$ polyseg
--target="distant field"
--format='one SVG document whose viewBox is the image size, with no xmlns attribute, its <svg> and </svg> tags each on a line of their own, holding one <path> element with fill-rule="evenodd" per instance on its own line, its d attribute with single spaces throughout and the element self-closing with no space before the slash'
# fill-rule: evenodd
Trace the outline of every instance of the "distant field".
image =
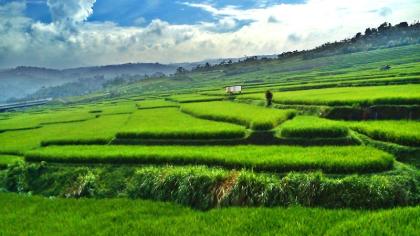
<svg viewBox="0 0 420 236">
<path fill-rule="evenodd" d="M 100 111 L 101 116 L 102 115 L 115 114 L 125 114 L 134 112 L 136 109 L 135 103 L 133 102 L 129 102 L 123 101 L 125 102 L 111 103 L 107 103 L 99 105 L 91 105 L 87 107 L 89 107 L 91 111 Z"/>
<path fill-rule="evenodd" d="M 213 101 L 220 101 L 226 98 L 223 96 L 208 96 L 197 94 L 185 94 L 183 95 L 174 95 L 169 97 L 171 100 L 182 103 L 198 102 Z"/>
<path fill-rule="evenodd" d="M 208 102 L 206 103 L 200 103 L 184 104 L 181 106 L 181 110 L 186 113 L 199 117 L 212 120 L 222 121 L 236 123 L 250 128 L 254 130 L 269 130 L 274 128 L 281 123 L 294 116 L 294 110 L 282 110 L 265 108 L 251 105 L 229 102 Z"/>
<path fill-rule="evenodd" d="M 297 104 L 320 105 L 342 105 L 365 104 L 420 104 L 420 85 L 414 84 L 408 85 L 395 85 L 383 86 L 361 87 L 351 87 L 337 88 L 317 89 L 281 92 L 274 92 L 273 101 L 277 103 L 286 104 Z M 264 99 L 264 93 L 259 94 L 248 94 L 239 96 L 239 99 Z"/>
<path fill-rule="evenodd" d="M 245 130 L 242 126 L 226 123 L 199 119 L 183 113 L 178 110 L 178 108 L 161 108 L 155 109 L 140 110 L 132 115 L 122 130 L 118 132 L 117 137 L 120 138 L 131 138 L 154 139 L 220 139 L 243 138 L 245 135 Z"/>
<path fill-rule="evenodd" d="M 56 234 L 81 235 L 93 235 L 98 234 L 105 235 L 141 233 L 147 235 L 413 235 L 417 235 L 419 227 L 420 207 L 399 208 L 390 210 L 371 211 L 351 210 L 330 210 L 326 209 L 294 207 L 286 208 L 234 208 L 216 209 L 204 212 L 192 210 L 175 204 L 140 200 L 116 199 L 99 200 L 89 199 L 50 199 L 33 196 L 28 196 L 0 193 L 0 198 L 2 213 L 0 217 L 0 234 L 9 235 L 52 235 Z"/>
<path fill-rule="evenodd" d="M 34 114 L 26 114 L 24 113 L 11 116 L 7 119 L 0 120 L 0 131 L 15 130 L 33 128 L 39 127 L 43 125 L 58 123 L 65 123 L 69 122 L 82 121 L 95 118 L 96 117 L 87 110 L 81 109 L 70 109 L 62 111 L 45 111 L 40 113 Z"/>
<path fill-rule="evenodd" d="M 159 164 L 193 164 L 215 166 L 222 166 L 228 168 L 251 168 L 257 170 L 273 171 L 278 172 L 312 170 L 320 169 L 326 172 L 341 173 L 382 171 L 392 168 L 394 158 L 387 153 L 368 147 L 361 146 L 339 147 L 334 146 L 314 147 L 279 146 L 235 146 L 231 147 L 221 146 L 117 146 L 52 146 L 28 152 L 25 155 L 27 161 L 45 161 L 69 163 L 116 163 Z"/>
<path fill-rule="evenodd" d="M 137 103 L 137 107 L 140 109 L 160 108 L 165 107 L 175 107 L 179 106 L 175 103 L 170 101 L 168 101 L 161 99 L 157 99 L 153 100 L 146 100 L 138 102 Z"/>
</svg>

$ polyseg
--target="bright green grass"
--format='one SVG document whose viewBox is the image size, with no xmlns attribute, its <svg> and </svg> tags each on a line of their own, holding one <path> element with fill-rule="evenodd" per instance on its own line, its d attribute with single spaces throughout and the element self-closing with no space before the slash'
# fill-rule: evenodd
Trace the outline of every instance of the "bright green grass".
<svg viewBox="0 0 420 236">
<path fill-rule="evenodd" d="M 102 144 L 109 143 L 115 136 L 118 130 L 120 130 L 126 123 L 130 115 L 124 114 L 119 115 L 106 115 L 93 120 L 90 120 L 65 127 L 66 132 L 65 130 L 61 135 L 44 137 L 42 140 L 42 144 Z"/>
<path fill-rule="evenodd" d="M 391 142 L 403 145 L 420 147 L 420 121 L 396 120 L 384 120 L 382 121 L 344 121 L 341 123 L 349 127 L 374 139 Z"/>
<path fill-rule="evenodd" d="M 210 166 L 222 166 L 228 168 L 252 168 L 256 170 L 274 171 L 278 172 L 312 170 L 320 169 L 326 172 L 340 173 L 381 171 L 391 168 L 393 164 L 393 157 L 386 153 L 373 148 L 363 146 L 343 147 L 334 146 L 314 147 L 280 146 L 259 146 L 245 145 L 243 146 L 52 146 L 31 151 L 25 153 L 26 160 L 33 161 L 47 161 L 69 163 L 118 163 L 157 164 L 175 164 L 179 165 L 190 164 L 202 164 Z"/>
<path fill-rule="evenodd" d="M 200 102 L 211 101 L 220 101 L 224 99 L 224 96 L 211 96 L 196 94 L 185 94 L 181 95 L 174 95 L 169 97 L 171 100 L 182 103 Z"/>
<path fill-rule="evenodd" d="M 294 91 L 282 92 L 274 92 L 273 101 L 277 103 L 288 104 L 306 104 L 329 105 L 341 105 L 364 104 L 420 104 L 420 85 L 416 84 L 411 84 L 409 85 L 376 86 L 366 87 L 352 87 L 336 88 L 318 89 Z M 249 94 L 240 96 L 241 99 L 264 99 L 264 93 L 258 94 Z"/>
<path fill-rule="evenodd" d="M 292 138 L 303 138 L 307 139 L 316 138 L 333 138 L 344 137 L 349 134 L 347 127 L 334 121 L 333 121 L 312 116 L 298 116 L 293 119 L 285 122 L 279 127 L 281 137 Z"/>
<path fill-rule="evenodd" d="M 40 127 L 41 125 L 58 123 L 62 123 L 80 121 L 86 120 L 94 118 L 94 114 L 89 113 L 87 110 L 81 109 L 69 109 L 62 111 L 47 111 L 43 113 L 33 114 L 17 114 L 9 118 L 10 119 L 0 120 L 0 131 L 11 130 L 15 130 L 33 128 Z"/>
<path fill-rule="evenodd" d="M 156 139 L 218 139 L 241 138 L 245 136 L 245 129 L 240 126 L 232 124 L 206 120 L 196 118 L 180 112 L 178 108 L 161 108 L 159 109 L 153 109 L 139 110 L 131 116 L 127 124 L 117 135 L 118 138 L 133 138 Z"/>
<path fill-rule="evenodd" d="M 9 164 L 13 164 L 17 162 L 22 162 L 23 160 L 23 158 L 19 156 L 7 155 L 1 155 L 0 153 L 0 167 L 4 167 L 8 165 Z"/>
<path fill-rule="evenodd" d="M 91 106 L 91 109 L 94 110 L 100 110 L 102 115 L 115 114 L 124 114 L 133 113 L 136 109 L 135 102 L 121 102 L 113 104 L 110 103 L 97 106 Z"/>
<path fill-rule="evenodd" d="M 182 104 L 181 110 L 186 113 L 199 117 L 207 119 L 230 122 L 240 124 L 255 130 L 268 130 L 272 129 L 281 123 L 292 117 L 294 114 L 294 110 L 286 110 L 272 109 L 261 107 L 245 104 L 229 102 L 206 102 L 204 103 L 200 103 Z"/>
<path fill-rule="evenodd" d="M 288 208 L 232 208 L 216 209 L 204 212 L 194 210 L 174 204 L 141 200 L 115 199 L 98 200 L 92 199 L 49 199 L 36 196 L 23 196 L 7 193 L 0 193 L 1 210 L 0 219 L 0 234 L 5 235 L 134 235 L 140 234 L 145 235 L 341 235 L 418 235 L 420 211 L 420 207 L 400 208 L 390 210 L 370 211 L 342 210 L 330 210 L 326 209 L 294 207 Z"/>
<path fill-rule="evenodd" d="M 25 129 L 35 128 L 40 127 L 38 120 L 33 119 L 33 116 L 25 114 L 18 114 L 6 119 L 4 119 L 0 120 L 0 131 L 14 130 Z"/>
<path fill-rule="evenodd" d="M 386 211 L 382 211 L 375 213 L 362 216 L 358 219 L 346 220 L 346 221 L 336 225 L 327 231 L 325 235 L 396 235 L 418 235 L 420 232 L 420 220 L 419 222 L 420 206 L 415 208 L 400 208 Z"/>
<path fill-rule="evenodd" d="M 89 143 L 108 142 L 112 139 L 115 134 L 124 124 L 127 119 L 128 115 L 108 115 L 86 121 L 58 124 L 47 125 L 41 128 L 28 130 L 11 131 L 0 133 L 0 153 L 19 153 L 34 148 L 39 147 L 42 141 L 57 143 L 63 142 L 66 143 L 78 143 L 85 142 Z"/>
<path fill-rule="evenodd" d="M 70 122 L 83 121 L 91 119 L 93 119 L 95 116 L 84 109 L 67 109 L 69 110 L 59 111 L 53 111 L 45 113 L 40 114 L 33 117 L 36 121 L 37 119 L 41 125 L 46 124 L 63 123 Z"/>
<path fill-rule="evenodd" d="M 168 107 L 175 107 L 179 106 L 175 103 L 170 101 L 168 101 L 161 99 L 157 99 L 153 100 L 146 100 L 138 102 L 137 103 L 137 107 L 141 109 L 157 108 Z"/>
</svg>

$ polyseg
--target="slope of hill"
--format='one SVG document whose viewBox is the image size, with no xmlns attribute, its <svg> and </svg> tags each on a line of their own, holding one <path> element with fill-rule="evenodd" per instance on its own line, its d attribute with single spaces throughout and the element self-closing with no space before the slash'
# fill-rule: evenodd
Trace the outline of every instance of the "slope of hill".
<svg viewBox="0 0 420 236">
<path fill-rule="evenodd" d="M 22 98 L 37 91 L 42 88 L 48 87 L 59 86 L 66 83 L 76 82 L 80 79 L 93 78 L 98 76 L 102 76 L 106 79 L 111 79 L 119 75 L 152 75 L 156 73 L 170 74 L 175 72 L 176 66 L 174 65 L 164 65 L 156 63 L 139 63 L 133 64 L 128 64 L 78 68 L 59 70 L 43 68 L 21 66 L 13 69 L 9 69 L 0 71 L 0 102 L 8 100 L 12 98 Z"/>
</svg>

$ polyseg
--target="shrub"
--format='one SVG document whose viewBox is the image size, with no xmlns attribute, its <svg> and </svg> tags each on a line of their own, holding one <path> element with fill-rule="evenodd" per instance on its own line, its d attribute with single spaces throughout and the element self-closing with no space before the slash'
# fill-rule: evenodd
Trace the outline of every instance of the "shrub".
<svg viewBox="0 0 420 236">
<path fill-rule="evenodd" d="M 284 176 L 256 173 L 244 170 L 240 171 L 228 171 L 203 167 L 173 167 L 169 166 L 161 167 L 118 167 L 113 168 L 101 167 L 56 167 L 43 164 L 33 164 L 22 166 L 15 166 L 6 171 L 6 175 L 4 188 L 10 191 L 19 192 L 32 192 L 48 196 L 85 197 L 126 196 L 133 198 L 142 198 L 175 202 L 181 204 L 204 210 L 219 206 L 289 206 L 293 205 L 314 206 L 334 208 L 367 208 L 371 209 L 420 204 L 420 178 L 417 171 L 411 172 L 403 171 L 398 173 L 369 176 L 360 176 L 356 175 L 330 178 L 320 172 L 300 173 L 289 173 Z M 118 186 L 111 189 L 106 187 L 104 192 L 104 186 Z M 109 171 L 113 172 L 114 178 L 110 178 Z"/>
</svg>

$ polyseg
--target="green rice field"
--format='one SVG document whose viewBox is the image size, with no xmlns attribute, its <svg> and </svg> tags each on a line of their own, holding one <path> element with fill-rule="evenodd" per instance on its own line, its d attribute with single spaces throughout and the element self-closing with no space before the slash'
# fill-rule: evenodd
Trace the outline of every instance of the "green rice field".
<svg viewBox="0 0 420 236">
<path fill-rule="evenodd" d="M 147 100 L 141 101 L 137 103 L 137 107 L 140 109 L 145 109 L 158 108 L 173 107 L 177 107 L 177 104 L 173 102 L 168 101 L 161 99 L 158 99 L 154 100 Z"/>
<path fill-rule="evenodd" d="M 111 140 L 119 129 L 124 125 L 128 117 L 127 115 L 108 115 L 86 121 L 46 125 L 39 128 L 27 130 L 11 131 L 0 133 L 0 153 L 20 153 L 24 151 L 39 147 L 41 143 L 48 144 L 54 143 L 57 144 L 62 143 L 73 144 L 92 143 L 100 143 L 105 144 L 111 141 Z"/>
<path fill-rule="evenodd" d="M 280 133 L 281 137 L 294 138 L 335 138 L 348 136 L 349 132 L 347 127 L 334 121 L 308 116 L 298 116 L 293 119 L 288 121 L 281 125 L 280 129 Z"/>
<path fill-rule="evenodd" d="M 233 147 L 213 146 L 204 146 L 200 147 L 190 146 L 88 146 L 52 146 L 25 153 L 25 160 L 30 161 L 39 161 L 73 163 L 126 163 L 149 164 L 190 164 L 214 166 L 221 166 L 229 168 L 248 168 L 258 170 L 280 172 L 310 170 L 322 170 L 326 172 L 342 173 L 380 171 L 392 168 L 393 162 L 392 156 L 376 149 L 365 147 L 334 147 L 330 146 L 320 147 L 265 146 L 237 146 Z"/>
<path fill-rule="evenodd" d="M 199 103 L 185 104 L 180 107 L 182 111 L 197 117 L 213 120 L 236 123 L 250 128 L 254 130 L 269 130 L 274 128 L 281 123 L 294 116 L 294 110 L 279 110 L 259 107 L 246 104 L 241 104 L 229 102 L 210 102 L 208 103 Z"/>
<path fill-rule="evenodd" d="M 384 121 L 371 121 L 349 122 L 344 122 L 347 126 L 353 129 L 374 139 L 395 143 L 403 145 L 412 146 L 416 147 L 420 146 L 420 121 L 397 120 L 399 121 L 391 120 L 386 120 Z"/>
<path fill-rule="evenodd" d="M 161 109 L 145 110 L 138 111 L 131 116 L 122 130 L 117 133 L 117 138 L 130 138 L 153 139 L 221 139 L 243 138 L 245 135 L 245 129 L 240 126 L 232 124 L 206 120 L 196 118 L 180 112 L 177 108 L 159 108 Z"/>
<path fill-rule="evenodd" d="M 331 105 L 333 106 L 338 105 L 369 104 L 367 105 L 378 104 L 420 104 L 420 95 L 418 91 L 420 90 L 420 85 L 391 85 L 389 86 L 352 87 L 318 89 L 282 92 L 274 92 L 273 101 L 277 103 L 286 104 L 294 104 Z M 264 99 L 264 95 L 262 93 L 258 94 L 249 94 L 240 96 L 241 99 Z"/>
</svg>

